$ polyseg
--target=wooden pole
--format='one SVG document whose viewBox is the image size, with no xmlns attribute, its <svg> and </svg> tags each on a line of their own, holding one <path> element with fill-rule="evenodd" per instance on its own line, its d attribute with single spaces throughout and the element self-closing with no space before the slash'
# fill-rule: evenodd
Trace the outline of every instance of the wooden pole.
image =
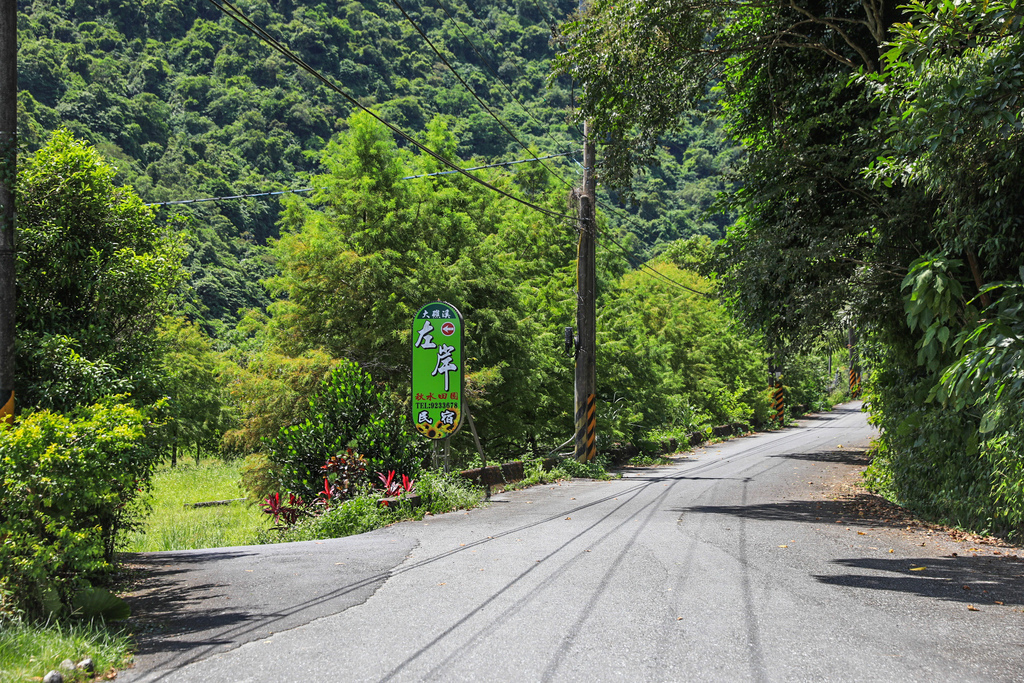
<svg viewBox="0 0 1024 683">
<path fill-rule="evenodd" d="M 12 422 L 14 413 L 15 359 L 15 323 L 16 301 L 15 276 L 15 190 L 17 169 L 17 0 L 0 0 L 0 421 Z"/>
<path fill-rule="evenodd" d="M 589 123 L 584 123 L 583 183 L 579 199 L 579 232 L 577 270 L 577 324 L 579 340 L 577 349 L 575 375 L 575 456 L 581 463 L 593 460 L 596 454 L 596 227 L 594 211 L 596 188 L 594 177 L 595 148 L 592 141 Z"/>
</svg>

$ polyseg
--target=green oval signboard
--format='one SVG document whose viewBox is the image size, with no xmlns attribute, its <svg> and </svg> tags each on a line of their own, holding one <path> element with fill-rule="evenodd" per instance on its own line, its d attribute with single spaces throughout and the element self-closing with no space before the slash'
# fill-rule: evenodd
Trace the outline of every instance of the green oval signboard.
<svg viewBox="0 0 1024 683">
<path fill-rule="evenodd" d="M 412 418 L 417 432 L 431 439 L 444 439 L 455 433 L 461 425 L 463 385 L 462 335 L 463 323 L 461 315 L 455 307 L 445 302 L 432 302 L 422 307 L 417 313 L 412 325 Z"/>
</svg>

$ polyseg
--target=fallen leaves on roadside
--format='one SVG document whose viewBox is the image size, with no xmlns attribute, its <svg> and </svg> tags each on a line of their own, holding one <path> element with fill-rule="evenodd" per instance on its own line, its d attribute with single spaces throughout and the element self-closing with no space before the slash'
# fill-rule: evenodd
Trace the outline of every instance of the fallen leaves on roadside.
<svg viewBox="0 0 1024 683">
<path fill-rule="evenodd" d="M 967 609 L 970 611 L 980 611 L 979 608 L 978 608 L 973 605 L 968 605 Z"/>
<path fill-rule="evenodd" d="M 918 567 L 912 567 L 911 566 L 910 571 L 922 571 L 926 569 L 926 567 L 924 566 L 920 566 Z"/>
</svg>

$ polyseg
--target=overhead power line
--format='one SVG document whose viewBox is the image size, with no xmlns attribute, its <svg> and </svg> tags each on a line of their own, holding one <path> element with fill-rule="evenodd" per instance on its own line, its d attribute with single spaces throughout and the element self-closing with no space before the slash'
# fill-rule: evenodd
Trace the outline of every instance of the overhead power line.
<svg viewBox="0 0 1024 683">
<path fill-rule="evenodd" d="M 422 38 L 430 48 L 486 113 L 493 118 L 506 133 L 529 154 L 536 158 L 526 144 L 520 140 L 515 131 L 504 121 L 477 95 L 475 91 L 462 77 L 454 67 L 407 12 L 398 0 L 390 0 L 413 28 Z M 573 185 L 557 174 L 545 164 L 541 165 L 554 177 L 568 187 Z"/>
<path fill-rule="evenodd" d="M 645 262 L 636 263 L 630 250 L 605 231 L 604 236 L 620 250 L 628 264 L 635 270 L 646 270 L 651 274 L 673 285 L 704 297 L 712 297 L 710 293 L 700 291 L 673 279 L 659 272 Z M 618 216 L 635 227 L 640 227 L 636 221 L 630 215 L 615 208 L 598 199 L 597 204 L 609 212 Z"/>
<path fill-rule="evenodd" d="M 534 162 L 554 158 L 569 156 L 570 153 L 558 153 L 529 159 L 525 159 L 503 162 L 468 168 L 464 170 L 472 171 Z M 437 172 L 403 177 L 401 180 L 405 180 L 455 174 L 459 171 L 443 171 Z"/>
<path fill-rule="evenodd" d="M 369 109 L 333 82 L 292 52 L 235 6 L 228 0 L 207 0 L 214 6 L 277 52 L 338 94 L 351 104 L 363 111 L 418 149 L 454 171 L 462 174 L 474 182 L 512 200 L 550 217 L 565 220 L 575 221 L 575 217 L 548 209 L 509 193 L 473 175 L 463 168 L 431 149 Z"/>
<path fill-rule="evenodd" d="M 703 292 L 688 286 L 661 273 L 645 262 L 635 263 L 633 257 L 628 249 L 605 231 L 604 237 L 605 237 L 620 249 L 627 262 L 634 270 L 645 270 L 656 277 L 672 285 L 701 296 L 710 298 L 712 295 L 706 292 Z"/>
<path fill-rule="evenodd" d="M 536 115 L 518 98 L 509 86 L 500 76 L 492 63 L 480 50 L 470 36 L 465 33 L 457 20 L 449 11 L 440 0 L 434 0 L 435 5 L 440 8 L 477 55 L 490 73 L 527 115 L 543 126 L 548 126 L 548 122 L 543 121 Z M 529 80 L 517 64 L 514 57 L 510 55 L 507 48 L 499 42 L 495 41 L 498 46 L 502 48 L 508 61 L 524 80 Z M 552 137 L 551 132 L 545 129 L 545 135 L 558 145 L 560 143 Z"/>
<path fill-rule="evenodd" d="M 238 195 L 178 200 L 162 202 L 147 203 L 146 206 L 159 206 L 180 205 L 207 202 L 215 201 L 232 200 L 268 196 L 273 196 L 294 193 L 302 193 L 311 191 L 315 188 L 305 188 Z"/>
<path fill-rule="evenodd" d="M 145 206 L 159 206 L 178 205 L 227 200 L 234 200 L 258 197 L 310 192 L 316 188 L 305 188 L 225 196 L 179 200 L 149 203 Z M 466 172 L 533 162 L 536 159 L 524 159 L 466 168 Z M 460 171 L 444 171 L 438 172 L 401 177 L 400 180 L 407 180 L 455 174 Z M 539 159 L 547 159 L 568 156 L 569 152 L 544 156 Z"/>
</svg>

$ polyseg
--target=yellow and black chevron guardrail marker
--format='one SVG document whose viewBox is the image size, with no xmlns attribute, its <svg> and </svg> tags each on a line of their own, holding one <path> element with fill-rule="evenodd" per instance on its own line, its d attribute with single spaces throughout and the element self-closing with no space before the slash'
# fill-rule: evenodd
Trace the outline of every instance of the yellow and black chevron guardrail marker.
<svg viewBox="0 0 1024 683">
<path fill-rule="evenodd" d="M 775 418 L 780 424 L 784 423 L 784 410 L 785 406 L 784 395 L 784 389 L 781 382 L 776 382 L 774 386 L 773 399 L 773 408 L 775 412 Z"/>
<path fill-rule="evenodd" d="M 849 378 L 850 394 L 853 399 L 859 398 L 861 391 L 861 377 L 859 372 L 855 369 L 852 366 L 849 371 Z"/>
<path fill-rule="evenodd" d="M 586 403 L 581 405 L 576 416 L 576 429 L 577 457 L 583 462 L 589 462 L 596 457 L 596 394 L 589 394 Z M 580 454 L 580 444 L 584 445 Z"/>
<path fill-rule="evenodd" d="M 0 409 L 0 423 L 13 424 L 14 419 L 15 401 L 15 395 L 14 391 L 11 391 L 9 399 L 5 403 Z"/>
</svg>

